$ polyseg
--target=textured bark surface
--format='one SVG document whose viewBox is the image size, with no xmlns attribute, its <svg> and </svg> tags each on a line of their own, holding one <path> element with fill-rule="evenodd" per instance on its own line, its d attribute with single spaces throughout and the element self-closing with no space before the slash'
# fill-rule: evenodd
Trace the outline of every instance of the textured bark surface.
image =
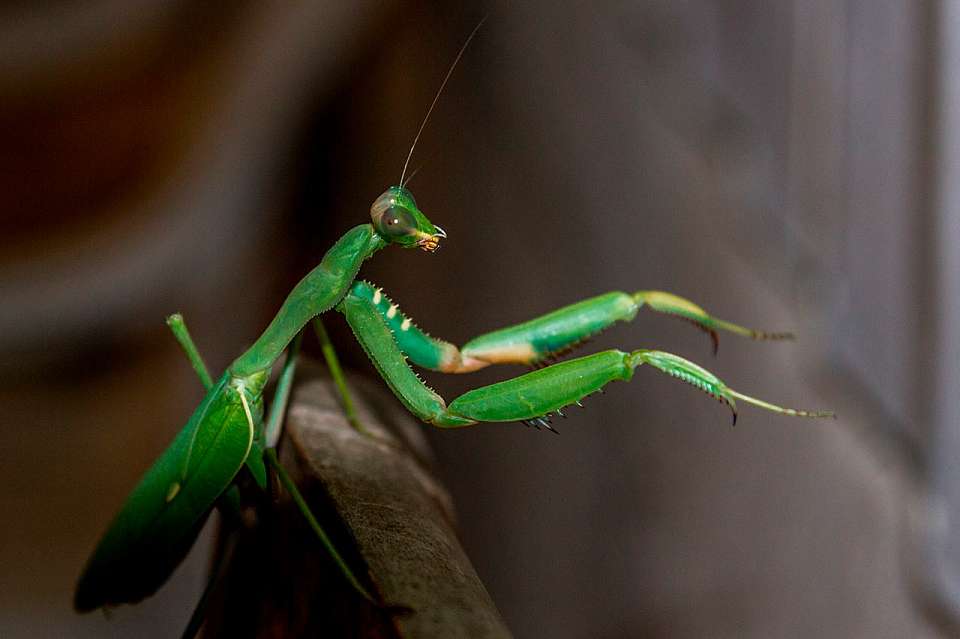
<svg viewBox="0 0 960 639">
<path fill-rule="evenodd" d="M 230 554 L 226 575 L 209 615 L 205 636 L 256 637 L 510 637 L 509 631 L 457 539 L 450 496 L 434 475 L 431 457 L 421 427 L 383 386 L 354 378 L 351 383 L 362 422 L 373 436 L 358 435 L 345 421 L 330 381 L 308 368 L 293 395 L 280 457 L 297 481 L 314 512 L 340 552 L 371 591 L 402 611 L 390 615 L 369 605 L 353 591 L 327 556 L 286 493 L 273 507 L 262 508 L 259 524 L 242 532 Z"/>
</svg>

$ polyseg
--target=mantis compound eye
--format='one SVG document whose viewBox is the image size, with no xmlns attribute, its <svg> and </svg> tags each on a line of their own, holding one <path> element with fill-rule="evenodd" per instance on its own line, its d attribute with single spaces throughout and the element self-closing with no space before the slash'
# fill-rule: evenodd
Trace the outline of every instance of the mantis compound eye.
<svg viewBox="0 0 960 639">
<path fill-rule="evenodd" d="M 411 193 L 403 187 L 394 186 L 387 189 L 372 205 L 370 211 L 372 221 L 377 235 L 387 242 L 407 248 L 418 247 L 430 252 L 435 251 L 439 246 L 439 241 L 447 235 L 433 225 L 417 208 Z"/>
<path fill-rule="evenodd" d="M 387 239 L 393 239 L 411 235 L 417 230 L 416 220 L 413 214 L 409 211 L 400 207 L 393 206 L 386 209 L 377 221 L 377 231 Z"/>
</svg>

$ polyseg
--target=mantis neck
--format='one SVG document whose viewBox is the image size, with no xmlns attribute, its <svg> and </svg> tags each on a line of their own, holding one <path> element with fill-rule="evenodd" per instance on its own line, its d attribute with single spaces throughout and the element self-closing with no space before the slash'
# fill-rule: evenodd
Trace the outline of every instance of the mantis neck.
<svg viewBox="0 0 960 639">
<path fill-rule="evenodd" d="M 375 232 L 371 224 L 364 224 L 353 228 L 343 235 L 324 256 L 319 265 L 307 274 L 292 290 L 271 323 L 251 347 L 231 364 L 229 371 L 234 376 L 247 376 L 270 368 L 301 329 L 314 317 L 330 309 L 342 299 L 353 282 L 363 262 L 386 244 Z"/>
</svg>

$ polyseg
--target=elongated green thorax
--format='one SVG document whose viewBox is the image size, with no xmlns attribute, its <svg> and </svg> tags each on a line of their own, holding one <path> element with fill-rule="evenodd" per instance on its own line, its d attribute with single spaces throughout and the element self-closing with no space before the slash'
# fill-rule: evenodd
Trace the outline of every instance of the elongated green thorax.
<svg viewBox="0 0 960 639">
<path fill-rule="evenodd" d="M 350 230 L 326 253 L 321 262 L 296 285 L 269 326 L 251 347 L 231 365 L 230 370 L 236 376 L 246 376 L 255 372 L 268 369 L 280 356 L 296 335 L 311 318 L 330 309 L 344 297 L 364 261 L 385 245 L 384 241 L 374 230 L 371 224 L 363 224 Z"/>
</svg>

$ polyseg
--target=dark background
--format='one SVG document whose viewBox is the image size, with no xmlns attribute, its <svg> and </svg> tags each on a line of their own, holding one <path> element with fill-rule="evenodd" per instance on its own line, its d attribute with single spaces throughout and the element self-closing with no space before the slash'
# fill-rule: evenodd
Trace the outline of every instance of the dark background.
<svg viewBox="0 0 960 639">
<path fill-rule="evenodd" d="M 171 636 L 180 632 L 203 583 L 204 545 L 157 596 L 138 606 L 78 618 L 70 608 L 73 584 L 95 541 L 136 480 L 182 425 L 202 393 L 162 320 L 181 310 L 212 367 L 221 370 L 262 330 L 289 289 L 343 231 L 367 220 L 370 202 L 397 180 L 411 139 L 458 46 L 485 13 L 491 16 L 457 69 L 414 156 L 412 189 L 425 213 L 451 236 L 437 254 L 386 249 L 364 271 L 428 331 L 455 342 L 607 290 L 665 289 L 691 298 L 721 317 L 759 328 L 796 331 L 797 343 L 761 344 L 723 335 L 716 360 L 703 334 L 668 318 L 646 315 L 595 340 L 590 349 L 660 347 L 705 364 L 738 390 L 790 406 L 837 409 L 839 421 L 805 422 L 744 408 L 734 430 L 724 409 L 691 389 L 645 369 L 562 422 L 560 438 L 510 423 L 430 434 L 459 512 L 463 543 L 517 637 L 920 637 L 952 634 L 952 484 L 955 348 L 958 291 L 945 237 L 960 239 L 949 190 L 951 12 L 938 2 L 790 0 L 478 3 L 382 2 L 204 3 L 100 0 L 91 2 L 10 3 L 0 10 L 0 393 L 3 524 L 0 533 L 0 636 Z M 522 371 L 500 369 L 460 377 L 426 376 L 445 397 Z M 327 322 L 349 367 L 376 374 L 338 317 Z"/>
</svg>

